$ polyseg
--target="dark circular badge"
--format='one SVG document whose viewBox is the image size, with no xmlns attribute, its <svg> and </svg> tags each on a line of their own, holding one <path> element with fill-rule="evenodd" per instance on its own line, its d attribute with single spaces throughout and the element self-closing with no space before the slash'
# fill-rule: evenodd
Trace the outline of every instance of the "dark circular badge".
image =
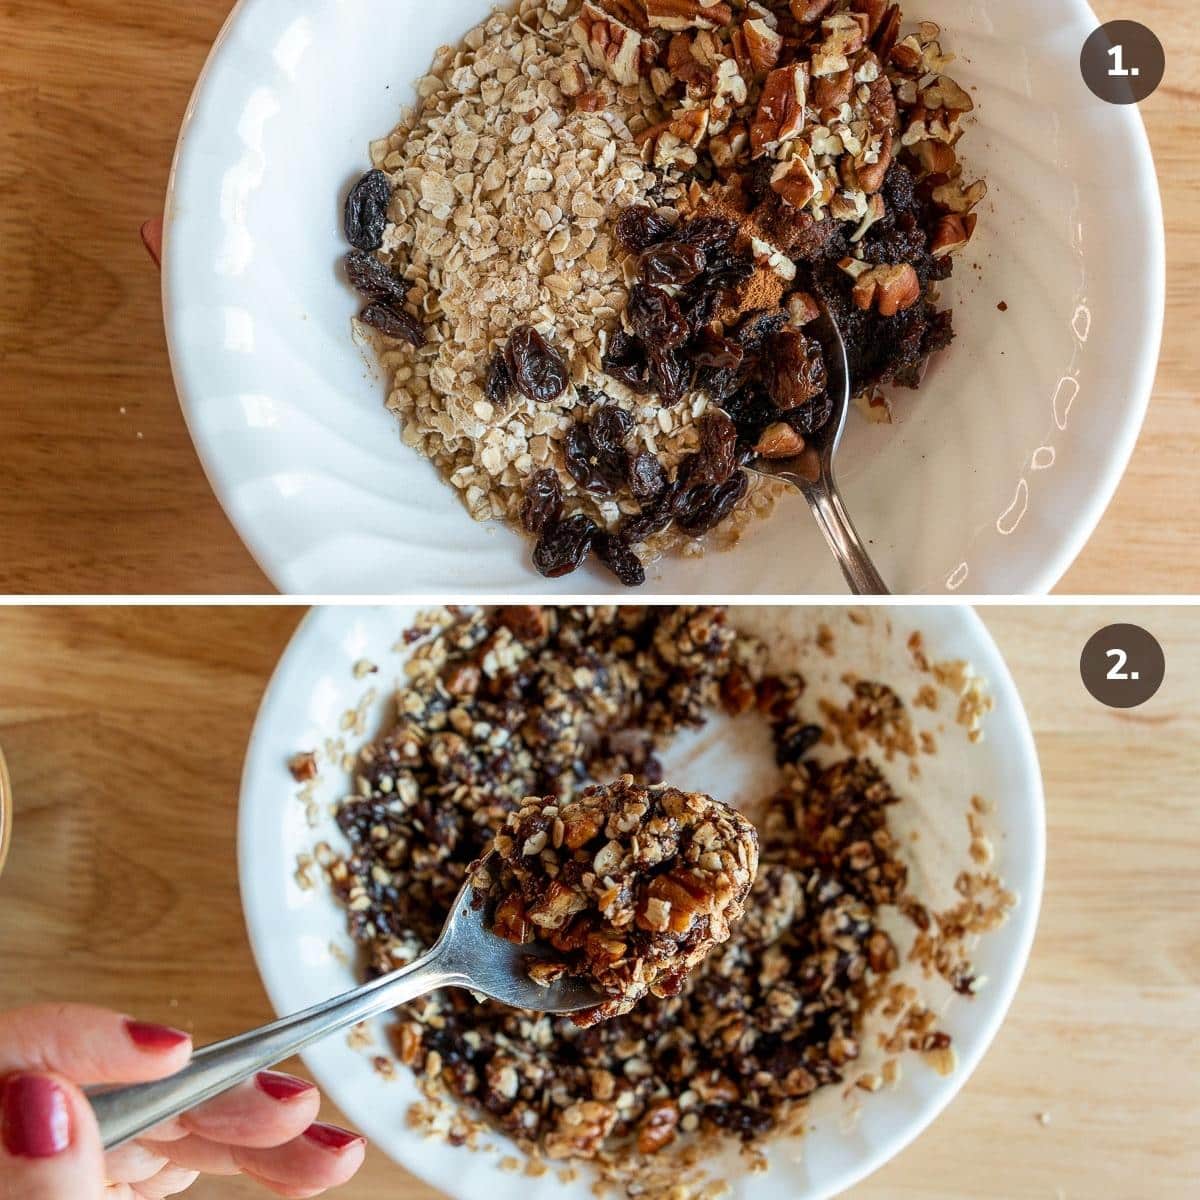
<svg viewBox="0 0 1200 1200">
<path fill-rule="evenodd" d="M 1132 20 L 1115 20 L 1102 25 L 1085 41 L 1080 58 L 1080 67 L 1085 83 L 1096 96 L 1109 103 L 1123 105 L 1141 102 L 1152 94 L 1162 81 L 1165 70 L 1165 51 L 1158 37 L 1146 26 Z"/>
<path fill-rule="evenodd" d="M 1084 685 L 1092 696 L 1106 706 L 1119 709 L 1135 708 L 1145 703 L 1157 693 L 1165 677 L 1165 657 L 1162 648 L 1153 635 L 1139 626 L 1131 624 L 1115 624 L 1103 628 L 1089 639 L 1081 654 L 1080 671 Z"/>
</svg>

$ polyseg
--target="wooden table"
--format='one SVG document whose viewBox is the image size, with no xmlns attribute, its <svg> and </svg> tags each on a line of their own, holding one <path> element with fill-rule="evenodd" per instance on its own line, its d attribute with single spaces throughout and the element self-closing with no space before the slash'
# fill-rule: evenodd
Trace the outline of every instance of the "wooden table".
<svg viewBox="0 0 1200 1200">
<path fill-rule="evenodd" d="M 0 586 L 0 593 L 255 593 L 271 589 L 223 516 L 202 474 L 175 401 L 160 318 L 158 279 L 138 240 L 139 223 L 160 210 L 177 127 L 209 47 L 229 8 L 229 0 L 141 0 L 135 5 L 112 0 L 15 0 L 0 6 L 0 197 Z M 1102 18 L 1137 17 L 1154 26 L 1168 44 L 1168 77 L 1144 108 L 1159 167 L 1168 230 L 1169 316 L 1154 402 L 1131 469 L 1098 532 L 1062 585 L 1067 592 L 1200 593 L 1200 489 L 1189 485 L 1200 450 L 1200 362 L 1193 335 L 1200 306 L 1200 12 L 1191 0 L 1093 0 Z"/>
<path fill-rule="evenodd" d="M 1200 1172 L 1200 807 L 1197 803 L 1200 610 L 997 609 L 984 612 L 1016 675 L 1038 737 L 1049 801 L 1050 857 L 1043 918 L 1029 971 L 999 1038 L 959 1098 L 920 1140 L 853 1195 L 859 1200 L 1174 1200 L 1195 1196 Z M 50 998 L 84 998 L 191 1028 L 202 1041 L 232 1034 L 271 1016 L 243 931 L 235 870 L 235 806 L 243 749 L 265 681 L 300 614 L 290 609 L 40 610 L 0 609 L 0 735 L 16 792 L 16 841 L 0 890 L 0 1007 Z M 1127 618 L 1155 631 L 1166 650 L 1167 679 L 1159 696 L 1126 716 L 1101 707 L 1084 692 L 1077 673 L 1078 651 L 1096 628 Z M 432 1200 L 435 1194 L 374 1151 L 363 1174 L 343 1194 L 356 1200 Z M 260 1194 L 245 1182 L 205 1181 L 188 1194 L 203 1200 L 247 1200 Z"/>
</svg>

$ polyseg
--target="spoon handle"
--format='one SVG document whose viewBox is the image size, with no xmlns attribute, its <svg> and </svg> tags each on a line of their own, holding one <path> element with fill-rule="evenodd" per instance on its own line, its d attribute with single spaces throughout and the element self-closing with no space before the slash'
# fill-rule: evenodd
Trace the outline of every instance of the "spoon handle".
<svg viewBox="0 0 1200 1200">
<path fill-rule="evenodd" d="M 345 994 L 288 1017 L 197 1051 L 186 1068 L 163 1080 L 106 1090 L 89 1091 L 89 1099 L 97 1118 L 106 1151 L 118 1147 L 295 1054 L 316 1041 L 440 987 L 464 982 L 460 974 L 445 968 L 440 942 L 428 955 L 399 970 Z"/>
<path fill-rule="evenodd" d="M 874 566 L 858 533 L 843 503 L 839 492 L 831 477 L 827 475 L 818 484 L 802 487 L 802 491 L 810 506 L 818 524 L 838 562 L 851 592 L 857 595 L 889 595 L 889 590 Z"/>
</svg>

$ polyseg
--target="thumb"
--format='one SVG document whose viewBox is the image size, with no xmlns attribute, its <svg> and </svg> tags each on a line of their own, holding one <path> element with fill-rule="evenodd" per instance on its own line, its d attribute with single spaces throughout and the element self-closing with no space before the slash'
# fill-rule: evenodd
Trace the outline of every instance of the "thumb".
<svg viewBox="0 0 1200 1200">
<path fill-rule="evenodd" d="M 104 1158 L 99 1132 L 89 1104 L 78 1086 L 50 1072 L 19 1072 L 0 1079 L 0 1200 L 100 1200 L 104 1191 Z"/>
</svg>

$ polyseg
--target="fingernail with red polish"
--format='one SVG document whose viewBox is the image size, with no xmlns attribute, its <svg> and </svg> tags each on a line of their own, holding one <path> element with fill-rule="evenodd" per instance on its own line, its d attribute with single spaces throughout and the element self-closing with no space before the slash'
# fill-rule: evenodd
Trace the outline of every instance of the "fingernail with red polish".
<svg viewBox="0 0 1200 1200">
<path fill-rule="evenodd" d="M 283 1102 L 289 1101 L 314 1090 L 314 1085 L 302 1079 L 276 1072 L 267 1071 L 259 1073 L 256 1077 L 257 1086 L 272 1099 Z"/>
<path fill-rule="evenodd" d="M 343 1150 L 357 1143 L 365 1143 L 366 1139 L 359 1135 L 332 1125 L 318 1122 L 313 1124 L 305 1131 L 304 1136 L 309 1140 L 320 1146 L 338 1151 Z"/>
<path fill-rule="evenodd" d="M 0 1089 L 0 1138 L 10 1155 L 38 1159 L 50 1158 L 67 1150 L 71 1142 L 70 1107 L 66 1093 L 53 1079 L 34 1075 L 17 1075 L 6 1080 Z"/>
<path fill-rule="evenodd" d="M 188 1041 L 190 1035 L 185 1032 L 162 1025 L 131 1020 L 126 1020 L 125 1025 L 130 1037 L 138 1047 L 147 1050 L 162 1052 L 174 1049 Z"/>
</svg>

